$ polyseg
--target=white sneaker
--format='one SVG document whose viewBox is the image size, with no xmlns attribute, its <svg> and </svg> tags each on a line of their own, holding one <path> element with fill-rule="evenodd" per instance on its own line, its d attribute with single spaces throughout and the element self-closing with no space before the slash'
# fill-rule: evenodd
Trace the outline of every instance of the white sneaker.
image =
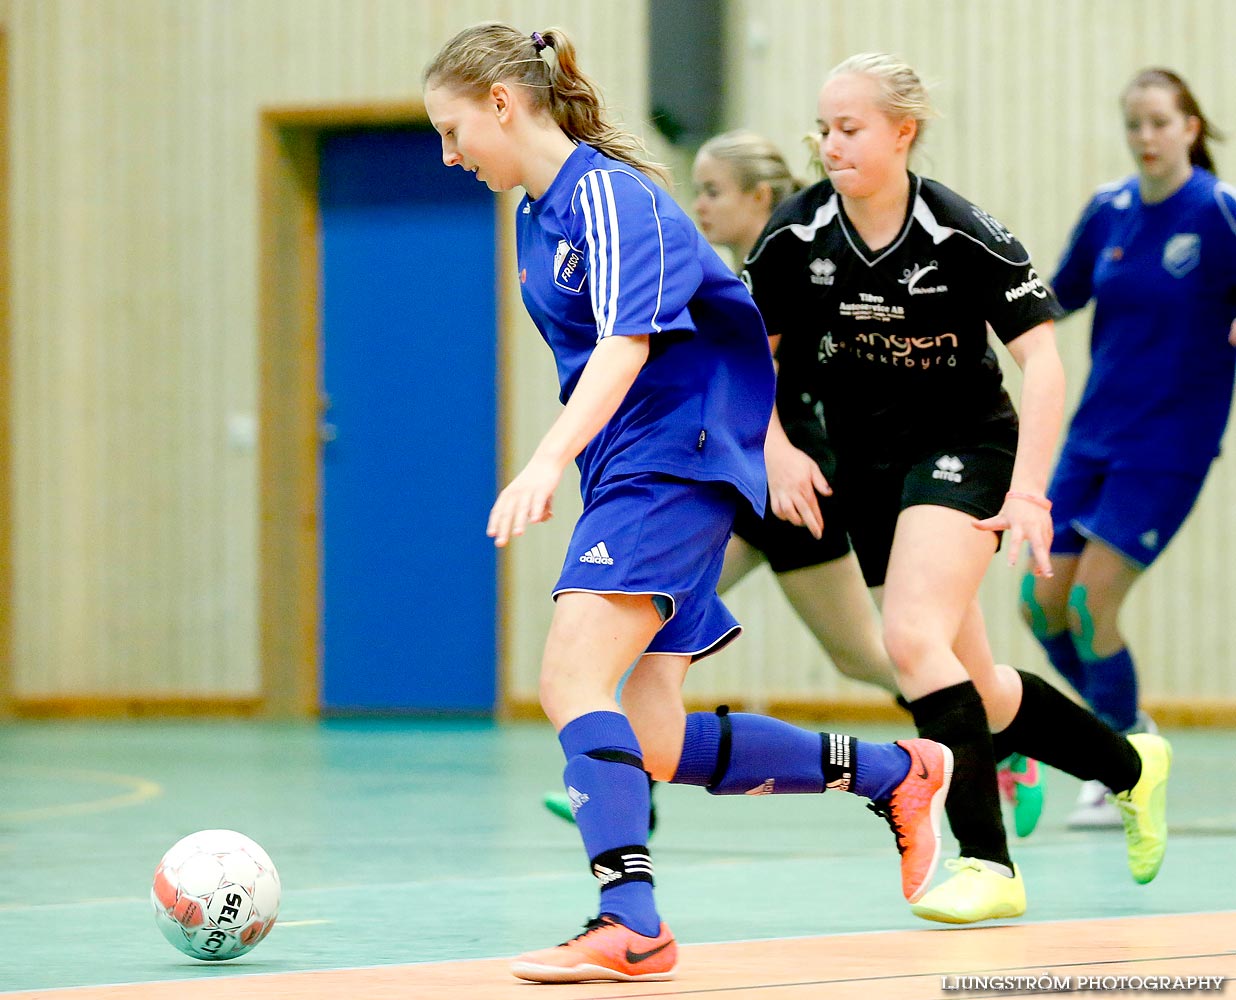
<svg viewBox="0 0 1236 1000">
<path fill-rule="evenodd" d="M 1076 804 L 1066 822 L 1067 827 L 1073 829 L 1091 829 L 1122 828 L 1122 817 L 1119 809 L 1112 800 L 1110 791 L 1101 781 L 1089 780 L 1082 783 Z"/>
</svg>

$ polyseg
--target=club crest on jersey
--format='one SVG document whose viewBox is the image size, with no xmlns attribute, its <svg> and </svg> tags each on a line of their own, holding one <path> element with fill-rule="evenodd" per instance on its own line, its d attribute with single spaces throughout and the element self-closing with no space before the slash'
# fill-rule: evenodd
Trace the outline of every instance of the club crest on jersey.
<svg viewBox="0 0 1236 1000">
<path fill-rule="evenodd" d="M 564 289 L 573 293 L 582 292 L 585 276 L 584 255 L 582 251 L 573 247 L 567 240 L 560 240 L 555 251 L 554 266 L 555 284 Z"/>
<path fill-rule="evenodd" d="M 1195 268 L 1200 261 L 1200 237 L 1194 233 L 1179 233 L 1172 236 L 1165 245 L 1162 258 L 1163 267 L 1174 277 L 1181 278 Z"/>
</svg>

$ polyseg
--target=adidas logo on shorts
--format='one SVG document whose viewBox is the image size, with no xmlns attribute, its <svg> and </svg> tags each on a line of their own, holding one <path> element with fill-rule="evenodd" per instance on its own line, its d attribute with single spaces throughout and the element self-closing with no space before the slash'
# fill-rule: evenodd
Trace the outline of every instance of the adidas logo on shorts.
<svg viewBox="0 0 1236 1000">
<path fill-rule="evenodd" d="M 606 547 L 604 542 L 599 542 L 578 559 L 582 563 L 590 563 L 602 565 L 614 565 L 614 560 L 610 555 Z"/>
</svg>

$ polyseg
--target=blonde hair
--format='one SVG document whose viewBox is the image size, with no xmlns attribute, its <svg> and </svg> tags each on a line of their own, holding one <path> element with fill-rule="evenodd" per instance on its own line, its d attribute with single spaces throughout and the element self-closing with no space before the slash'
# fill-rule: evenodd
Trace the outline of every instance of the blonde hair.
<svg viewBox="0 0 1236 1000">
<path fill-rule="evenodd" d="M 932 104 L 926 86 L 912 67 L 897 57 L 886 53 L 863 53 L 850 56 L 831 70 L 828 79 L 848 74 L 862 75 L 873 79 L 879 86 L 878 104 L 884 114 L 892 121 L 910 118 L 917 122 L 917 131 L 911 149 L 921 138 L 928 122 L 940 116 Z"/>
<path fill-rule="evenodd" d="M 788 197 L 802 189 L 803 183 L 793 175 L 780 150 L 768 139 L 756 133 L 739 129 L 719 134 L 704 142 L 696 155 L 706 155 L 729 165 L 742 192 L 751 192 L 761 183 L 769 184 L 772 194 L 771 208 L 775 208 Z"/>
<path fill-rule="evenodd" d="M 665 166 L 652 160 L 642 140 L 612 123 L 597 85 L 579 69 L 574 44 L 560 27 L 529 35 L 501 22 L 484 22 L 461 31 L 446 43 L 426 68 L 422 77 L 423 87 L 444 86 L 478 99 L 487 95 L 492 85 L 502 81 L 525 87 L 534 109 L 547 111 L 566 135 L 669 185 L 671 176 Z"/>
</svg>

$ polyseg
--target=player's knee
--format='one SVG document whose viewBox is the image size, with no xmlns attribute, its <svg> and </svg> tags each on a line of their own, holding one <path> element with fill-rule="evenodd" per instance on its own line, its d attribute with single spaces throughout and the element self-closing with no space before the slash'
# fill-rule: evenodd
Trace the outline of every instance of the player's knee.
<svg viewBox="0 0 1236 1000">
<path fill-rule="evenodd" d="M 908 621 L 893 620 L 885 619 L 883 635 L 884 645 L 895 669 L 899 675 L 913 674 L 941 643 L 931 633 Z"/>
<path fill-rule="evenodd" d="M 539 701 L 548 718 L 558 726 L 562 720 L 570 717 L 572 703 L 579 700 L 570 672 L 555 668 L 552 662 L 543 662 L 539 683 Z"/>
<path fill-rule="evenodd" d="M 878 654 L 873 651 L 845 650 L 835 651 L 830 649 L 829 654 L 838 672 L 849 679 L 881 687 L 893 694 L 897 693 L 894 669 L 880 643 Z"/>
</svg>

